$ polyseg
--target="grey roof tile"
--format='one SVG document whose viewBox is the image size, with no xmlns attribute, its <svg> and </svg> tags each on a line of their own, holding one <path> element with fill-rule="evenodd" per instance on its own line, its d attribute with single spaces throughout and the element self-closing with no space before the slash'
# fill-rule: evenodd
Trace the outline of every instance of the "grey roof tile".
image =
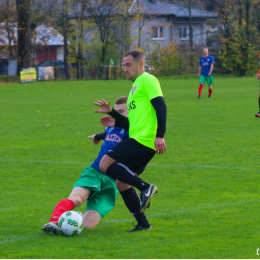
<svg viewBox="0 0 260 260">
<path fill-rule="evenodd" d="M 154 4 L 152 1 L 146 0 L 136 0 L 131 8 L 131 13 L 135 14 L 139 12 L 137 11 L 138 5 L 138 1 L 143 14 L 152 15 L 172 15 L 178 17 L 189 17 L 189 12 L 188 7 L 171 3 L 167 3 L 158 1 L 154 1 Z M 192 17 L 211 18 L 216 18 L 218 17 L 215 13 L 202 10 L 193 8 L 191 8 L 191 13 Z"/>
</svg>

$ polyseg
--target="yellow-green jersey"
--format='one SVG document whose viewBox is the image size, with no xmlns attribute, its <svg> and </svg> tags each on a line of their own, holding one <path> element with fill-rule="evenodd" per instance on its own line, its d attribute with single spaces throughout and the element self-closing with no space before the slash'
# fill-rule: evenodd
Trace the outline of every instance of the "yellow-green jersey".
<svg viewBox="0 0 260 260">
<path fill-rule="evenodd" d="M 144 72 L 133 82 L 131 91 L 130 91 L 127 102 L 129 125 L 130 123 L 129 132 L 129 137 L 134 139 L 143 145 L 155 150 L 154 144 L 156 136 L 157 125 L 157 121 L 156 112 L 151 102 L 150 101 L 155 98 L 163 96 L 159 81 L 152 75 L 146 72 Z"/>
</svg>

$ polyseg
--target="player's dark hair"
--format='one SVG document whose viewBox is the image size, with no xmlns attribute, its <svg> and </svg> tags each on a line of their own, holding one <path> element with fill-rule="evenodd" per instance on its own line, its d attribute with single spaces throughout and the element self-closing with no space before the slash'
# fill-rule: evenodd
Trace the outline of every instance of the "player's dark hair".
<svg viewBox="0 0 260 260">
<path fill-rule="evenodd" d="M 128 96 L 122 96 L 118 98 L 115 103 L 117 105 L 123 104 L 127 103 Z"/>
<path fill-rule="evenodd" d="M 141 51 L 137 49 L 132 49 L 134 50 L 131 50 L 125 53 L 124 57 L 131 55 L 133 56 L 133 58 L 135 61 L 136 62 L 142 61 L 145 62 L 145 57 L 142 51 Z"/>
</svg>

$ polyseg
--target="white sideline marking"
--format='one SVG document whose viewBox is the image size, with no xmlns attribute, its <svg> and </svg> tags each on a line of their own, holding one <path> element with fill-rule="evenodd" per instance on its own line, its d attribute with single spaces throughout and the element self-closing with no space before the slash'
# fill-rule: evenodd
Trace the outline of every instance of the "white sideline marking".
<svg viewBox="0 0 260 260">
<path fill-rule="evenodd" d="M 204 205 L 188 209 L 184 209 L 176 210 L 164 213 L 160 213 L 149 215 L 146 216 L 148 217 L 154 217 L 166 215 L 173 214 L 185 213 L 186 212 L 198 211 L 202 209 L 218 208 L 221 207 L 229 206 L 243 204 L 257 202 L 259 202 L 259 199 L 252 199 L 254 200 L 249 200 L 236 202 L 232 202 L 220 204 L 218 204 Z M 126 222 L 133 221 L 133 219 L 125 219 L 123 220 L 109 220 L 104 222 L 103 224 L 109 223 L 122 222 Z"/>
<path fill-rule="evenodd" d="M 173 214 L 178 214 L 187 212 L 198 211 L 202 209 L 216 208 L 228 206 L 243 204 L 257 202 L 259 202 L 259 199 L 253 199 L 251 200 L 242 201 L 225 203 L 220 204 L 216 204 L 204 205 L 188 209 L 182 209 L 164 213 L 160 213 L 149 215 L 146 216 L 148 217 L 154 217 Z M 19 237 L 10 238 L 6 238 L 5 240 L 0 241 L 0 244 L 2 244 L 10 242 L 14 242 L 20 240 L 41 236 L 45 235 L 43 234 L 33 234 L 35 235 L 30 235 Z M 133 221 L 133 217 L 132 219 L 124 219 L 110 220 L 106 221 L 99 225 L 100 226 L 111 223 L 118 223 L 129 222 Z"/>
<path fill-rule="evenodd" d="M 47 161 L 43 160 L 29 160 L 13 159 L 0 159 L 0 161 L 4 161 L 17 162 L 23 162 L 38 163 L 44 163 L 59 164 L 91 164 L 89 163 L 74 162 L 72 161 L 51 161 L 45 160 Z"/>
<path fill-rule="evenodd" d="M 3 244 L 8 242 L 12 242 L 24 239 L 35 237 L 40 236 L 39 234 L 34 234 L 36 235 L 30 235 L 19 237 L 10 238 L 6 238 L 5 240 L 0 241 L 0 244 Z"/>
<path fill-rule="evenodd" d="M 176 167 L 182 167 L 187 168 L 185 167 L 206 168 L 216 168 L 227 169 L 244 170 L 256 170 L 255 168 L 243 167 L 239 167 L 225 166 L 221 166 L 205 165 L 176 165 L 172 164 L 162 165 L 150 164 L 147 166 L 159 166 Z"/>
<path fill-rule="evenodd" d="M 251 170 L 255 171 L 256 169 L 257 168 L 244 167 L 240 167 L 224 166 L 204 165 L 182 165 L 172 164 L 160 165 L 152 163 L 150 164 L 148 164 L 148 166 L 161 167 L 177 167 L 190 168 L 188 167 L 195 168 L 212 168 L 221 169 L 240 170 Z M 89 165 L 93 162 L 81 162 L 65 161 L 61 161 L 35 160 L 31 160 L 11 159 L 0 159 L 0 161 L 5 162 L 5 161 L 8 162 L 8 161 L 13 162 L 18 162 L 41 163 L 60 164 L 72 164 L 85 165 Z"/>
</svg>

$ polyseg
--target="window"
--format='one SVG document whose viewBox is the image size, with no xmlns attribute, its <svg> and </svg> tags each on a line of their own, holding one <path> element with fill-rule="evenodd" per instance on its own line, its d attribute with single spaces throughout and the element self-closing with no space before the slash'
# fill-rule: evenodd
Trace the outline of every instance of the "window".
<svg viewBox="0 0 260 260">
<path fill-rule="evenodd" d="M 79 7 L 79 4 L 77 3 L 73 3 L 72 8 L 73 11 L 78 11 Z"/>
<path fill-rule="evenodd" d="M 189 27 L 182 26 L 180 27 L 179 28 L 179 39 L 184 40 L 188 40 L 189 38 Z M 192 33 L 194 37 L 194 29 L 192 26 L 191 30 L 192 28 Z"/>
<path fill-rule="evenodd" d="M 152 38 L 163 38 L 164 37 L 163 32 L 163 27 L 152 27 Z"/>
</svg>

